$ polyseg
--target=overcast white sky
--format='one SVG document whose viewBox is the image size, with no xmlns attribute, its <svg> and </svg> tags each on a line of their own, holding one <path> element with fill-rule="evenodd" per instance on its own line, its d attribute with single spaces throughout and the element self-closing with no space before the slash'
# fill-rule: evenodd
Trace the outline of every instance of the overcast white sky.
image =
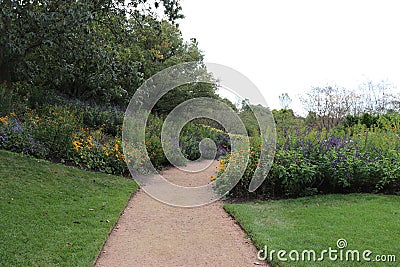
<svg viewBox="0 0 400 267">
<path fill-rule="evenodd" d="M 257 85 L 271 108 L 280 108 L 278 97 L 281 93 L 287 92 L 293 100 L 291 107 L 300 112 L 301 104 L 295 99 L 313 85 L 323 85 L 334 82 L 340 86 L 355 87 L 368 79 L 376 81 L 385 79 L 400 86 L 400 1 L 377 0 L 373 1 L 343 0 L 328 1 L 318 0 L 313 1 L 309 0 L 296 1 L 280 0 L 273 1 L 253 0 L 244 1 L 230 0 L 181 0 L 183 11 L 186 18 L 178 22 L 186 40 L 194 37 L 198 40 L 200 49 L 204 51 L 206 61 L 226 65 L 240 71 Z"/>
</svg>

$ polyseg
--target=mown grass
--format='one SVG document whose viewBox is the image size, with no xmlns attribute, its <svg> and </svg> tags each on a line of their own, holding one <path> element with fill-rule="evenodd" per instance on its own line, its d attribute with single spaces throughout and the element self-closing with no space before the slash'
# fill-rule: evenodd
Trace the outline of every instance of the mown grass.
<svg viewBox="0 0 400 267">
<path fill-rule="evenodd" d="M 81 170 L 34 159 L 10 152 L 0 150 L 0 266 L 91 266 L 108 235 L 124 208 L 131 195 L 138 188 L 134 181 L 126 178 Z"/>
<path fill-rule="evenodd" d="M 238 221 L 253 240 L 258 248 L 265 250 L 266 245 L 269 253 L 273 250 L 284 250 L 288 253 L 292 250 L 302 251 L 311 249 L 316 251 L 318 259 L 323 250 L 331 248 L 340 251 L 336 244 L 338 239 L 343 238 L 347 241 L 347 248 L 341 249 L 344 253 L 348 250 L 360 250 L 360 262 L 346 260 L 345 253 L 342 260 L 331 261 L 328 254 L 324 254 L 324 260 L 320 262 L 314 261 L 292 261 L 288 254 L 282 257 L 288 262 L 278 260 L 276 252 L 273 256 L 272 264 L 282 266 L 376 266 L 377 262 L 369 262 L 362 259 L 362 251 L 367 250 L 374 252 L 368 257 L 374 260 L 376 255 L 396 255 L 396 262 L 379 263 L 378 266 L 399 266 L 400 258 L 400 196 L 396 196 L 365 194 L 352 194 L 348 195 L 327 195 L 285 200 L 269 201 L 258 201 L 239 204 L 227 204 L 223 207 Z M 271 261 L 268 254 L 267 261 Z M 294 259 L 296 254 L 291 254 Z"/>
</svg>

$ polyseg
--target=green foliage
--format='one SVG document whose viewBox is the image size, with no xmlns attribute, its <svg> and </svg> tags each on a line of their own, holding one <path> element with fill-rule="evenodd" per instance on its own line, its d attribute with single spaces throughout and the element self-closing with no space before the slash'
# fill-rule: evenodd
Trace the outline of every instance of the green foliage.
<svg viewBox="0 0 400 267">
<path fill-rule="evenodd" d="M 190 61 L 202 61 L 202 56 L 195 42 L 185 43 L 174 20 L 181 18 L 179 1 L 161 1 L 156 5 L 152 5 L 142 0 L 124 1 L 120 0 L 80 1 L 67 2 L 66 1 L 3 1 L 0 16 L 0 82 L 10 82 L 22 81 L 54 91 L 60 92 L 70 97 L 84 99 L 91 99 L 101 103 L 109 103 L 126 105 L 130 98 L 143 81 L 159 70 L 178 63 Z M 158 19 L 154 11 L 162 4 L 169 21 Z"/>
<path fill-rule="evenodd" d="M 180 137 L 180 142 L 181 148 L 186 158 L 190 160 L 195 160 L 201 157 L 200 148 L 200 143 L 203 139 L 208 138 L 212 140 L 216 145 L 217 151 L 216 158 L 226 154 L 229 150 L 230 144 L 230 140 L 228 135 L 222 131 L 217 130 L 208 126 L 200 125 L 192 123 L 188 123 L 182 130 Z M 205 152 L 204 156 L 209 159 L 212 153 L 212 152 L 205 148 Z"/>
<path fill-rule="evenodd" d="M 196 40 L 185 42 L 175 20 L 181 18 L 179 0 L 163 0 L 153 3 L 143 0 L 124 1 L 96 0 L 67 2 L 63 1 L 4 1 L 0 15 L 0 115 L 3 121 L 0 125 L 1 142 L 0 147 L 47 159 L 73 163 L 82 167 L 110 173 L 127 174 L 127 169 L 121 146 L 121 131 L 125 107 L 132 96 L 143 81 L 162 69 L 184 62 L 201 62 L 203 57 Z M 217 98 L 214 84 L 200 84 L 185 85 L 175 89 L 159 101 L 153 112 L 157 114 L 167 114 L 177 105 L 186 100 L 197 97 L 206 97 Z M 150 116 L 147 134 L 149 155 L 156 167 L 160 168 L 168 164 L 162 149 L 160 138 L 162 119 L 156 116 Z M 198 152 L 198 140 L 185 139 L 182 145 L 183 154 L 194 159 Z M 190 129 L 206 135 L 213 135 L 211 131 L 201 126 Z M 155 12 L 160 6 L 169 20 L 160 19 Z M 208 77 L 212 81 L 210 74 L 200 68 L 199 74 Z"/>
<path fill-rule="evenodd" d="M 46 106 L 36 116 L 35 112 L 28 113 L 26 119 L 27 126 L 31 125 L 31 130 L 34 138 L 49 148 L 49 156 L 51 157 L 65 159 L 69 158 L 70 150 L 70 145 L 65 146 L 72 143 L 72 136 L 81 124 L 80 119 L 75 112 L 61 106 Z"/>
<path fill-rule="evenodd" d="M 3 81 L 0 85 L 0 104 L 1 102 L 0 110 L 0 114 L 7 114 L 11 112 L 12 112 L 14 94 L 10 87 L 4 82 Z"/>
<path fill-rule="evenodd" d="M 175 107 L 184 102 L 190 99 L 202 97 L 206 97 L 214 99 L 219 99 L 218 95 L 216 95 L 215 90 L 216 90 L 215 86 L 211 84 L 201 83 L 197 83 L 193 84 L 190 84 L 177 87 L 173 89 L 167 93 L 159 100 L 155 106 L 152 111 L 153 113 L 158 114 L 166 115 L 170 113 Z"/>
<path fill-rule="evenodd" d="M 384 116 L 377 120 L 377 126 L 369 128 L 359 123 L 350 128 L 337 128 L 329 132 L 300 128 L 278 130 L 277 147 L 272 167 L 263 184 L 253 194 L 247 191 L 254 172 L 259 163 L 259 148 L 261 141 L 258 136 L 251 138 L 251 146 L 250 157 L 245 174 L 242 179 L 230 193 L 234 197 L 261 197 L 265 198 L 296 197 L 317 194 L 363 192 L 378 192 L 394 194 L 400 192 L 400 157 L 398 152 L 400 148 L 399 131 L 400 127 L 399 114 L 389 114 L 390 120 Z M 227 157 L 224 164 L 228 165 L 231 158 Z"/>
<path fill-rule="evenodd" d="M 377 125 L 377 122 L 380 116 L 381 115 L 372 115 L 368 113 L 365 113 L 361 115 L 348 115 L 345 119 L 341 124 L 344 127 L 352 127 L 357 124 L 359 124 L 359 123 L 364 125 L 368 128 L 372 128 L 372 127 Z"/>
<path fill-rule="evenodd" d="M 302 119 L 298 117 L 296 117 L 292 109 L 282 109 L 280 110 L 272 110 L 272 114 L 273 114 L 276 127 L 279 129 L 291 128 L 300 127 L 304 124 Z"/>
<path fill-rule="evenodd" d="M 213 140 L 217 148 L 217 157 L 224 155 L 229 151 L 230 144 L 228 135 L 221 131 L 216 130 L 210 127 L 190 122 L 184 126 L 179 137 L 179 142 L 180 150 L 175 153 L 182 153 L 185 158 L 191 160 L 199 159 L 201 155 L 200 150 L 200 142 L 206 138 Z M 161 141 L 161 132 L 164 119 L 163 118 L 152 115 L 148 118 L 148 124 L 146 130 L 146 148 L 151 161 L 156 168 L 160 168 L 169 164 L 169 160 L 165 157 Z M 205 157 L 210 156 L 210 153 L 206 153 Z M 177 162 L 183 165 L 187 162 Z M 175 157 L 173 152 L 171 157 Z"/>
<path fill-rule="evenodd" d="M 27 100 L 27 87 L 25 84 L 17 82 L 15 83 L 4 82 L 0 82 L 0 115 L 4 115 L 8 114 L 12 112 L 17 112 L 22 109 L 23 110 L 28 103 Z M 44 91 L 40 98 L 43 100 L 47 96 Z M 31 90 L 32 92 L 37 91 L 35 90 Z"/>
<path fill-rule="evenodd" d="M 249 104 L 247 99 L 242 101 L 242 105 L 241 109 L 238 114 L 241 120 L 244 124 L 246 128 L 248 136 L 259 136 L 260 134 L 259 122 L 258 122 L 256 116 L 255 118 L 254 112 L 258 109 L 262 112 L 263 112 L 267 111 L 267 115 L 269 113 L 268 108 L 266 108 L 260 105 L 251 105 Z"/>
<path fill-rule="evenodd" d="M 120 108 L 113 106 L 105 107 L 76 100 L 70 100 L 59 97 L 53 99 L 56 104 L 39 104 L 32 97 L 31 91 L 26 90 L 24 97 L 27 106 L 18 110 L 18 114 L 10 113 L 0 118 L 0 148 L 20 152 L 40 158 L 72 163 L 80 167 L 112 174 L 129 174 L 122 148 L 121 136 L 124 113 Z M 200 141 L 206 138 L 214 139 L 218 149 L 217 156 L 225 155 L 229 150 L 229 137 L 221 131 L 216 130 L 207 126 L 190 122 L 184 128 L 180 136 L 180 148 L 172 156 L 177 156 L 180 152 L 188 159 L 193 160 L 200 157 Z M 158 170 L 170 164 L 164 153 L 161 141 L 161 132 L 164 118 L 150 114 L 148 119 L 145 136 L 147 152 L 153 164 Z M 31 110 L 30 104 L 38 108 Z M 187 161 L 179 163 L 184 165 Z"/>
<path fill-rule="evenodd" d="M 23 153 L 35 156 L 39 158 L 45 158 L 49 156 L 49 149 L 41 142 L 34 138 L 33 134 L 31 130 L 32 128 L 29 123 L 22 123 L 16 118 L 14 113 L 10 114 L 0 118 L 0 148 Z"/>
</svg>

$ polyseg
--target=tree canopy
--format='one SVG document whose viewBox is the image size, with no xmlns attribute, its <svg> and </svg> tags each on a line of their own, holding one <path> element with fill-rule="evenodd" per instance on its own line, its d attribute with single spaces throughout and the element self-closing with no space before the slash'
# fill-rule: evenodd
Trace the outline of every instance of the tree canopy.
<svg viewBox="0 0 400 267">
<path fill-rule="evenodd" d="M 202 61 L 203 57 L 196 41 L 185 42 L 176 21 L 183 17 L 178 0 L 162 0 L 158 1 L 136 0 L 129 1 L 117 0 L 92 0 L 76 1 L 40 0 L 36 1 L 28 0 L 17 1 L 11 0 L 2 0 L 0 15 L 0 83 L 6 81 L 10 83 L 18 81 L 43 87 L 74 98 L 88 99 L 121 105 L 125 105 L 143 81 L 164 68 L 183 62 Z M 216 97 L 213 87 L 196 85 L 191 89 L 196 95 Z M 188 90 L 177 90 L 178 98 L 184 99 L 189 97 Z M 166 19 L 161 18 L 155 14 L 162 6 Z"/>
</svg>

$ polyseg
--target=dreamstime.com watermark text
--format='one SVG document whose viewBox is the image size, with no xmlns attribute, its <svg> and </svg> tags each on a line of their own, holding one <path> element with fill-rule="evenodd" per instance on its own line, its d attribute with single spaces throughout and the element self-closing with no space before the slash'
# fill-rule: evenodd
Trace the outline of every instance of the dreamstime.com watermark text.
<svg viewBox="0 0 400 267">
<path fill-rule="evenodd" d="M 316 262 L 321 261 L 338 261 L 349 262 L 354 261 L 361 262 L 359 261 L 372 262 L 396 262 L 396 255 L 376 255 L 370 250 L 362 250 L 364 251 L 356 250 L 346 249 L 347 245 L 347 241 L 344 239 L 338 239 L 335 248 L 330 247 L 319 252 L 312 249 L 302 250 L 304 251 L 292 250 L 289 251 L 285 250 L 269 250 L 267 245 L 264 246 L 264 250 L 259 250 L 257 256 L 258 260 L 266 260 L 270 262 L 276 260 L 284 262 L 293 261 L 293 262 L 304 261 Z"/>
</svg>

